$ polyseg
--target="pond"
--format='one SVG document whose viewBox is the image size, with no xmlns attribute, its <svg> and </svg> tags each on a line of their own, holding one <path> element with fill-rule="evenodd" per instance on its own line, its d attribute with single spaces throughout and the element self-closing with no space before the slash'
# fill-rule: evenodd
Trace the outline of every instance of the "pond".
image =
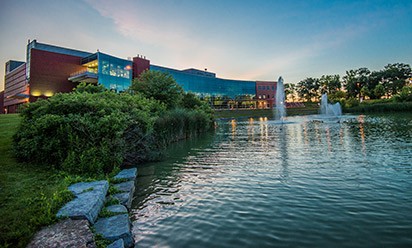
<svg viewBox="0 0 412 248">
<path fill-rule="evenodd" d="M 288 117 L 283 124 L 266 118 L 256 118 L 218 121 L 215 133 L 175 144 L 168 151 L 168 156 L 165 161 L 140 167 L 132 213 L 134 239 L 137 247 L 314 247 L 389 247 L 412 246 L 412 114 L 370 115 L 348 116 L 338 119 L 325 119 L 314 116 Z"/>
</svg>

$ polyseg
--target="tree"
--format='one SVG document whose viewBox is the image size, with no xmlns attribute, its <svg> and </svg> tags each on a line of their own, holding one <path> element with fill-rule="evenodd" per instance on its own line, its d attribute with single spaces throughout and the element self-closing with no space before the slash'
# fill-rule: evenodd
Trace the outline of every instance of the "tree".
<svg viewBox="0 0 412 248">
<path fill-rule="evenodd" d="M 306 101 L 310 101 L 314 98 L 319 98 L 320 94 L 319 95 L 319 90 L 320 86 L 319 79 L 313 78 L 306 78 L 298 83 L 297 88 L 298 96 L 306 100 Z"/>
<path fill-rule="evenodd" d="M 385 89 L 383 85 L 382 84 L 378 84 L 378 86 L 377 84 L 373 91 L 374 92 L 374 96 L 378 99 L 379 99 L 383 96 L 385 95 Z"/>
<path fill-rule="evenodd" d="M 358 68 L 360 69 L 346 71 L 346 75 L 343 78 L 344 86 L 347 92 L 349 98 L 350 97 L 359 97 L 360 99 L 361 94 L 360 92 L 362 88 L 366 85 L 369 79 L 369 75 L 372 73 L 366 68 Z"/>
<path fill-rule="evenodd" d="M 400 91 L 406 84 L 407 79 L 409 79 L 412 75 L 412 70 L 409 64 L 397 63 L 393 64 L 389 64 L 385 66 L 382 72 L 383 81 L 384 87 L 388 95 L 394 95 L 400 92 Z"/>
<path fill-rule="evenodd" d="M 332 94 L 340 90 L 341 86 L 340 76 L 338 75 L 322 75 L 320 79 L 319 80 L 321 92 L 319 93 L 323 94 L 325 93 Z"/>
<path fill-rule="evenodd" d="M 189 109 L 194 109 L 197 107 L 201 107 L 203 104 L 203 102 L 194 94 L 190 92 L 186 93 L 185 93 L 182 100 L 182 107 Z"/>
<path fill-rule="evenodd" d="M 294 101 L 296 92 L 296 85 L 291 83 L 288 83 L 284 85 L 286 99 L 291 98 L 293 102 Z"/>
<path fill-rule="evenodd" d="M 184 92 L 182 86 L 178 85 L 171 75 L 167 73 L 156 71 L 147 70 L 141 74 L 138 78 L 134 79 L 130 88 L 131 93 L 138 92 L 142 94 L 146 97 L 155 99 L 164 104 L 169 109 L 175 108 L 180 105 L 182 100 Z"/>
</svg>

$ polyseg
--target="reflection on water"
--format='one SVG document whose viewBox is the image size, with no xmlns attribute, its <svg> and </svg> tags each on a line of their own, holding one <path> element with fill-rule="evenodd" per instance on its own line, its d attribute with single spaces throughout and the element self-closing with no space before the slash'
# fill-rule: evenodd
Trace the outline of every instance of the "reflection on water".
<svg viewBox="0 0 412 248">
<path fill-rule="evenodd" d="M 308 117 L 288 117 L 284 124 L 266 118 L 220 121 L 215 134 L 176 144 L 170 149 L 167 161 L 140 167 L 132 213 L 134 222 L 134 236 L 138 246 L 149 247 L 156 246 L 165 247 L 211 247 L 318 246 L 322 247 L 335 246 L 346 247 L 383 246 L 388 247 L 412 245 L 412 138 L 412 115 L 390 116 L 361 116 L 337 120 L 318 120 Z"/>
</svg>

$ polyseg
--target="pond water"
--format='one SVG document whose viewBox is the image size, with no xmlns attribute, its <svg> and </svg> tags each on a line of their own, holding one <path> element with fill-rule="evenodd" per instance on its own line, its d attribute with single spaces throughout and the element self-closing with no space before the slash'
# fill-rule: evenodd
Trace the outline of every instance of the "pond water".
<svg viewBox="0 0 412 248">
<path fill-rule="evenodd" d="M 397 115 L 372 115 L 346 116 L 341 119 L 325 119 L 312 116 L 298 117 L 288 117 L 283 124 L 264 118 L 219 121 L 215 133 L 175 144 L 168 152 L 167 160 L 140 167 L 132 213 L 133 233 L 137 247 L 353 247 L 412 247 L 412 114 Z"/>
</svg>

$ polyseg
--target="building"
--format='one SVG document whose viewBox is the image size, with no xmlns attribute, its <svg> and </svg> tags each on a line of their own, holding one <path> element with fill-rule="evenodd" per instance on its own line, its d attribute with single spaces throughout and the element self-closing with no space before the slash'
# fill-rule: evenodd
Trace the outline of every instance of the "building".
<svg viewBox="0 0 412 248">
<path fill-rule="evenodd" d="M 126 91 L 130 86 L 133 80 L 146 70 L 160 71 L 169 73 L 186 92 L 191 92 L 204 99 L 208 100 L 215 108 L 272 108 L 275 102 L 276 82 L 268 81 L 251 81 L 224 79 L 216 77 L 216 74 L 206 70 L 200 70 L 192 68 L 184 70 L 179 70 L 151 64 L 149 60 L 139 55 L 132 59 L 121 59 L 98 51 L 93 53 L 41 43 L 29 40 L 26 50 L 26 62 L 9 60 L 6 64 L 5 89 L 3 94 L 4 104 L 2 111 L 9 113 L 17 112 L 20 105 L 29 102 L 33 102 L 40 98 L 46 98 L 61 92 L 70 92 L 81 82 L 94 83 L 103 85 L 108 89 L 118 92 Z"/>
<path fill-rule="evenodd" d="M 274 107 L 277 83 L 273 81 L 252 81 L 240 80 L 224 79 L 216 77 L 216 74 L 206 70 L 191 69 L 179 70 L 151 64 L 149 60 L 141 56 L 133 58 L 134 65 L 138 67 L 139 71 L 150 70 L 165 72 L 171 75 L 182 88 L 187 92 L 191 92 L 204 99 L 210 99 L 210 101 L 215 108 L 272 108 Z M 140 67 L 136 65 L 143 65 Z"/>
</svg>

